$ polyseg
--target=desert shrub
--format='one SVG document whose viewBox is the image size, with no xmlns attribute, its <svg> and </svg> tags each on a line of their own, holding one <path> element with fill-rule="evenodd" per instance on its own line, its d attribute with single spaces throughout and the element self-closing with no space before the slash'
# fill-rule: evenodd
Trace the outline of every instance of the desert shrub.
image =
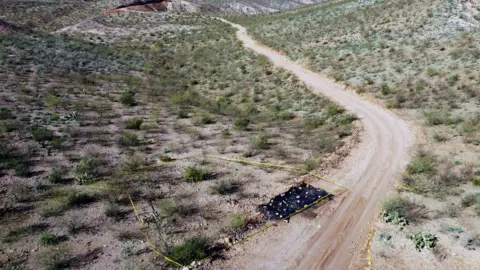
<svg viewBox="0 0 480 270">
<path fill-rule="evenodd" d="M 189 166 L 185 168 L 184 173 L 184 178 L 185 178 L 187 182 L 196 182 L 204 180 L 207 174 L 207 170 L 204 168 L 202 168 L 194 166 Z"/>
<path fill-rule="evenodd" d="M 310 171 L 315 170 L 319 165 L 319 160 L 311 156 L 310 156 L 303 162 L 304 164 L 305 170 Z"/>
<path fill-rule="evenodd" d="M 295 118 L 295 114 L 289 111 L 282 111 L 277 114 L 277 116 L 278 118 L 285 121 L 287 120 L 291 120 L 291 119 Z"/>
<path fill-rule="evenodd" d="M 67 198 L 67 205 L 71 207 L 80 206 L 91 203 L 96 201 L 96 198 L 93 196 L 89 194 L 85 193 L 80 193 L 73 191 Z"/>
<path fill-rule="evenodd" d="M 432 137 L 435 141 L 440 142 L 444 142 L 448 140 L 448 136 L 444 134 L 438 133 L 434 133 Z"/>
<path fill-rule="evenodd" d="M 468 194 L 463 197 L 462 197 L 461 201 L 462 207 L 469 207 L 473 205 L 477 202 L 477 195 L 475 194 Z"/>
<path fill-rule="evenodd" d="M 50 174 L 49 173 L 48 179 L 50 183 L 55 184 L 63 183 L 64 181 L 63 174 L 64 176 L 65 172 L 63 169 L 59 168 L 54 168 Z"/>
<path fill-rule="evenodd" d="M 388 85 L 389 84 L 383 83 L 381 86 L 380 90 L 383 95 L 387 95 L 391 93 L 391 91 Z"/>
<path fill-rule="evenodd" d="M 210 187 L 212 195 L 213 194 L 226 195 L 235 193 L 236 192 L 240 189 L 240 186 L 237 182 L 233 181 L 227 181 L 223 180 L 215 183 Z"/>
<path fill-rule="evenodd" d="M 448 217 L 453 218 L 457 217 L 458 216 L 459 208 L 458 206 L 452 203 L 446 206 L 444 212 Z"/>
<path fill-rule="evenodd" d="M 136 118 L 130 118 L 126 120 L 124 124 L 126 129 L 134 129 L 139 130 L 143 122 L 144 121 L 140 118 L 134 117 Z"/>
<path fill-rule="evenodd" d="M 29 167 L 27 161 L 26 161 L 22 159 L 18 159 L 11 161 L 9 165 L 10 168 L 13 169 L 15 175 L 18 176 L 23 177 L 28 175 L 29 171 Z"/>
<path fill-rule="evenodd" d="M 39 125 L 34 125 L 29 128 L 29 132 L 35 140 L 40 142 L 45 141 L 50 141 L 54 138 L 53 133 L 53 132 Z"/>
<path fill-rule="evenodd" d="M 129 146 L 137 146 L 140 144 L 140 140 L 138 135 L 133 133 L 126 133 L 122 134 L 119 140 L 119 144 L 122 146 L 128 147 Z"/>
<path fill-rule="evenodd" d="M 235 232 L 241 230 L 245 227 L 245 219 L 243 215 L 239 214 L 235 215 L 232 218 L 230 226 L 232 232 Z"/>
<path fill-rule="evenodd" d="M 66 246 L 57 247 L 46 249 L 39 253 L 39 260 L 41 264 L 44 268 L 42 268 L 48 270 L 52 270 L 67 269 L 69 266 L 69 260 L 70 252 Z"/>
<path fill-rule="evenodd" d="M 160 161 L 165 162 L 165 163 L 173 161 L 174 159 L 169 156 L 165 154 L 161 155 L 160 156 Z"/>
<path fill-rule="evenodd" d="M 324 112 L 325 117 L 331 117 L 340 114 L 344 112 L 344 109 L 340 107 L 334 103 L 330 103 L 325 107 Z"/>
<path fill-rule="evenodd" d="M 134 154 L 128 154 L 125 159 L 123 165 L 124 169 L 128 171 L 135 171 L 139 169 L 147 164 L 147 161 L 144 155 L 136 153 L 132 153 Z"/>
<path fill-rule="evenodd" d="M 126 90 L 124 90 L 121 94 L 120 99 L 120 103 L 125 106 L 133 106 L 136 104 L 135 97 L 135 91 L 130 89 Z"/>
<path fill-rule="evenodd" d="M 251 144 L 252 148 L 255 149 L 268 149 L 269 144 L 268 143 L 268 136 L 265 134 L 260 134 L 252 137 Z"/>
<path fill-rule="evenodd" d="M 429 77 L 433 77 L 438 75 L 441 73 L 438 70 L 432 67 L 428 67 L 430 68 L 427 68 L 426 73 Z"/>
<path fill-rule="evenodd" d="M 429 154 L 421 154 L 413 159 L 413 160 L 407 167 L 407 172 L 410 174 L 423 174 L 432 175 L 435 171 L 435 160 L 433 156 Z"/>
<path fill-rule="evenodd" d="M 40 244 L 44 246 L 49 245 L 53 245 L 57 243 L 58 241 L 58 237 L 55 235 L 49 232 L 43 232 L 41 233 L 40 234 Z"/>
<path fill-rule="evenodd" d="M 122 216 L 122 212 L 119 206 L 115 204 L 111 203 L 110 203 L 105 207 L 104 212 L 107 217 L 112 217 L 110 218 L 118 219 Z"/>
<path fill-rule="evenodd" d="M 158 208 L 160 209 L 160 213 L 165 217 L 171 217 L 175 216 L 186 217 L 195 214 L 199 211 L 199 209 L 195 204 L 191 203 L 186 203 L 171 199 L 163 199 L 158 202 Z"/>
<path fill-rule="evenodd" d="M 321 118 L 323 117 L 316 116 L 311 117 L 305 118 L 304 123 L 305 128 L 308 129 L 314 129 L 321 126 L 325 123 L 325 119 Z"/>
<path fill-rule="evenodd" d="M 201 102 L 202 100 L 200 96 L 197 92 L 191 91 L 187 91 L 183 92 L 177 93 L 171 97 L 171 101 L 173 105 L 192 106 L 198 106 Z"/>
<path fill-rule="evenodd" d="M 195 117 L 194 122 L 195 125 L 204 125 L 216 123 L 215 122 L 213 118 L 210 114 L 204 113 L 200 113 Z"/>
<path fill-rule="evenodd" d="M 250 123 L 250 120 L 247 118 L 239 118 L 235 120 L 234 123 L 235 128 L 239 130 L 247 130 Z"/>
<path fill-rule="evenodd" d="M 476 177 L 472 178 L 471 183 L 472 181 L 472 184 L 479 186 L 480 186 L 480 177 Z"/>
<path fill-rule="evenodd" d="M 394 224 L 402 227 L 408 225 L 407 215 L 406 210 L 405 204 L 405 200 L 399 196 L 389 198 L 383 201 L 381 205 L 382 210 L 383 214 L 382 213 L 382 218 L 385 222 Z"/>
<path fill-rule="evenodd" d="M 136 240 L 140 240 L 144 239 L 144 235 L 140 232 L 138 231 L 134 231 L 125 230 L 121 231 L 116 234 L 116 238 L 121 241 Z"/>
<path fill-rule="evenodd" d="M 206 254 L 208 247 L 208 239 L 204 237 L 198 236 L 187 239 L 181 244 L 172 247 L 168 249 L 167 253 L 169 257 L 178 262 L 182 264 L 187 265 L 194 261 L 202 259 L 206 256 Z"/>
<path fill-rule="evenodd" d="M 420 251 L 425 248 L 434 248 L 438 242 L 438 238 L 434 234 L 423 232 L 419 232 L 417 233 L 413 233 L 410 237 L 410 238 L 414 244 L 415 248 L 419 251 Z"/>
<path fill-rule="evenodd" d="M 75 173 L 75 177 L 78 184 L 85 184 L 91 181 L 97 176 L 98 176 L 98 171 L 97 167 L 99 162 L 96 158 L 88 156 L 86 156 L 77 164 L 74 171 Z"/>
<path fill-rule="evenodd" d="M 5 120 L 9 119 L 14 118 L 13 114 L 11 112 L 8 108 L 0 108 L 0 120 Z"/>
<path fill-rule="evenodd" d="M 14 121 L 9 120 L 2 122 L 2 131 L 6 132 L 8 133 L 16 130 L 18 126 L 18 123 Z"/>
</svg>

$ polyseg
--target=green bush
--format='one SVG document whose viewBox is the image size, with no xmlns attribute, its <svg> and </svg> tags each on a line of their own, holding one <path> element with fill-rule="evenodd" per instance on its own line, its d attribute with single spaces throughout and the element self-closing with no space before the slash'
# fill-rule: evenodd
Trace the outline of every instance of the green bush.
<svg viewBox="0 0 480 270">
<path fill-rule="evenodd" d="M 140 118 L 134 117 L 136 118 L 131 118 L 126 120 L 125 123 L 125 128 L 128 129 L 134 129 L 139 130 L 143 122 L 144 121 Z"/>
<path fill-rule="evenodd" d="M 132 146 L 137 146 L 140 144 L 140 140 L 137 134 L 131 133 L 125 133 L 123 134 L 122 134 L 119 140 L 119 144 L 122 146 L 127 146 L 125 147 Z"/>
<path fill-rule="evenodd" d="M 44 246 L 49 245 L 53 245 L 57 243 L 58 241 L 58 237 L 55 235 L 51 233 L 47 232 L 44 232 L 40 233 L 40 244 Z"/>
<path fill-rule="evenodd" d="M 252 137 L 251 144 L 253 149 L 268 149 L 268 136 L 265 134 L 259 134 L 261 135 L 256 135 Z"/>
<path fill-rule="evenodd" d="M 13 169 L 15 175 L 17 176 L 24 177 L 28 175 L 29 171 L 29 167 L 27 161 L 26 161 L 22 159 L 17 159 L 9 163 L 10 168 Z"/>
<path fill-rule="evenodd" d="M 160 161 L 167 163 L 173 161 L 174 159 L 169 156 L 165 154 L 161 155 L 160 156 Z"/>
<path fill-rule="evenodd" d="M 324 112 L 325 117 L 331 117 L 340 114 L 344 112 L 344 109 L 338 106 L 334 103 L 330 103 L 325 107 Z"/>
<path fill-rule="evenodd" d="M 53 169 L 51 173 L 49 174 L 48 179 L 50 183 L 55 184 L 63 183 L 64 182 L 64 178 L 63 177 L 64 173 L 65 173 L 63 169 Z"/>
<path fill-rule="evenodd" d="M 76 165 L 75 170 L 75 177 L 78 184 L 85 184 L 93 180 L 98 174 L 97 166 L 100 165 L 97 163 L 99 163 L 97 159 L 92 157 L 86 156 Z"/>
<path fill-rule="evenodd" d="M 207 170 L 203 168 L 201 168 L 194 166 L 190 166 L 186 167 L 184 172 L 184 176 L 187 182 L 196 182 L 204 180 L 207 174 Z"/>
<path fill-rule="evenodd" d="M 50 141 L 54 138 L 53 133 L 53 132 L 45 128 L 38 125 L 33 125 L 29 130 L 30 133 L 35 140 L 40 142 L 43 141 Z"/>
<path fill-rule="evenodd" d="M 472 178 L 471 183 L 472 181 L 472 184 L 480 186 L 480 177 L 474 177 L 476 178 Z"/>
<path fill-rule="evenodd" d="M 226 195 L 235 193 L 236 192 L 239 190 L 240 186 L 237 182 L 233 181 L 227 181 L 223 180 L 217 182 L 210 187 L 212 195 L 213 194 Z"/>
<path fill-rule="evenodd" d="M 409 223 L 407 219 L 406 208 L 406 204 L 404 199 L 399 196 L 389 198 L 383 201 L 381 205 L 382 211 L 383 212 L 382 217 L 383 221 L 404 227 Z"/>
<path fill-rule="evenodd" d="M 193 237 L 186 240 L 181 244 L 169 248 L 167 253 L 169 257 L 178 262 L 184 265 L 187 265 L 194 261 L 202 259 L 206 256 L 206 254 L 208 247 L 208 239 L 204 237 L 200 237 L 196 236 L 198 237 Z"/>
<path fill-rule="evenodd" d="M 121 93 L 120 102 L 121 104 L 125 106 L 133 106 L 136 104 L 135 97 L 135 91 L 130 89 L 126 90 L 125 90 Z"/>
<path fill-rule="evenodd" d="M 463 207 L 469 207 L 477 203 L 477 195 L 475 194 L 468 194 L 461 198 L 461 203 Z"/>
<path fill-rule="evenodd" d="M 249 123 L 250 125 L 250 120 L 247 118 L 239 118 L 235 120 L 234 123 L 235 128 L 239 130 L 247 130 L 248 128 Z"/>
<path fill-rule="evenodd" d="M 419 233 L 413 233 L 410 237 L 410 238 L 414 244 L 414 245 L 418 252 L 425 248 L 434 248 L 438 242 L 438 238 L 434 234 L 422 232 L 417 232 Z"/>
<path fill-rule="evenodd" d="M 8 120 L 6 121 L 4 121 L 2 125 L 2 129 L 4 132 L 8 132 L 8 133 L 16 130 L 18 125 L 18 123 L 14 121 Z"/>
<path fill-rule="evenodd" d="M 78 206 L 80 206 L 91 203 L 96 201 L 96 198 L 93 196 L 85 193 L 81 193 L 73 192 L 67 197 L 67 205 L 71 207 Z"/>
<path fill-rule="evenodd" d="M 240 215 L 234 215 L 232 218 L 231 224 L 231 228 L 232 232 L 235 232 L 241 230 L 245 227 L 245 220 L 244 216 L 239 214 Z"/>
<path fill-rule="evenodd" d="M 321 118 L 323 117 L 313 116 L 315 117 L 309 117 L 304 120 L 304 125 L 306 129 L 314 129 L 321 126 L 325 123 L 325 119 Z"/>
<path fill-rule="evenodd" d="M 426 154 L 427 155 L 422 155 L 415 157 L 411 163 L 407 166 L 407 172 L 410 174 L 423 174 L 432 175 L 435 171 L 435 160 L 433 156 Z"/>
<path fill-rule="evenodd" d="M 110 218 L 118 219 L 122 216 L 122 212 L 118 205 L 111 203 L 109 203 L 105 208 L 104 212 L 107 217 L 112 217 Z"/>
<path fill-rule="evenodd" d="M 204 113 L 200 113 L 199 116 L 198 114 L 194 120 L 194 124 L 197 125 L 204 125 L 216 123 L 215 122 L 213 118 L 210 114 Z"/>
<path fill-rule="evenodd" d="M 14 118 L 14 117 L 10 110 L 6 108 L 0 108 L 0 120 L 5 120 L 9 119 Z"/>
</svg>

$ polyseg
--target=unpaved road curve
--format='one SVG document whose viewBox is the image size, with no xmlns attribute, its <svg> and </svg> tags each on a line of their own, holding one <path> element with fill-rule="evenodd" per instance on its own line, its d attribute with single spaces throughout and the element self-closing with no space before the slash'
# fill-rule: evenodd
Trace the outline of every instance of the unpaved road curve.
<svg viewBox="0 0 480 270">
<path fill-rule="evenodd" d="M 358 268 L 359 255 L 366 242 L 371 223 L 377 210 L 378 203 L 392 188 L 396 180 L 404 169 L 410 158 L 410 151 L 414 141 L 414 132 L 408 128 L 406 123 L 391 112 L 375 104 L 368 102 L 352 92 L 346 91 L 339 85 L 324 77 L 306 69 L 271 49 L 258 43 L 248 36 L 244 27 L 219 19 L 236 27 L 238 39 L 242 41 L 245 47 L 250 49 L 269 58 L 275 66 L 281 67 L 293 73 L 311 88 L 313 92 L 327 96 L 358 116 L 364 125 L 363 141 L 347 165 L 342 168 L 335 179 L 350 188 L 350 190 L 331 216 L 302 243 L 296 252 L 289 258 L 282 258 L 282 263 L 270 262 L 265 262 L 260 265 L 251 264 L 246 268 L 255 269 L 328 269 L 336 270 Z M 295 245 L 295 243 L 283 243 L 286 247 Z M 294 221 L 288 226 L 296 226 Z M 289 241 L 301 241 L 294 239 Z"/>
</svg>

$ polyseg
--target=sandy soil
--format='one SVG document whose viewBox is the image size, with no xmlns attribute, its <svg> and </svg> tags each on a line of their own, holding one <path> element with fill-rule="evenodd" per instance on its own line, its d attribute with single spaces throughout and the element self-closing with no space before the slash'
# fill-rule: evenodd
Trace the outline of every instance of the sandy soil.
<svg viewBox="0 0 480 270">
<path fill-rule="evenodd" d="M 238 29 L 237 36 L 247 48 L 266 56 L 277 66 L 284 68 L 295 74 L 310 87 L 312 91 L 327 96 L 354 113 L 361 119 L 364 125 L 364 133 L 362 142 L 340 171 L 330 179 L 351 188 L 348 192 L 327 205 L 319 207 L 321 217 L 313 220 L 300 216 L 294 218 L 288 226 L 279 226 L 227 255 L 234 255 L 230 260 L 215 262 L 212 267 L 220 269 L 346 269 L 359 268 L 362 264 L 361 251 L 366 242 L 371 222 L 377 210 L 378 201 L 386 195 L 410 159 L 415 136 L 405 122 L 386 109 L 365 100 L 352 92 L 344 91 L 344 87 L 291 61 L 277 52 L 258 43 L 248 36 L 244 27 L 220 19 Z"/>
</svg>

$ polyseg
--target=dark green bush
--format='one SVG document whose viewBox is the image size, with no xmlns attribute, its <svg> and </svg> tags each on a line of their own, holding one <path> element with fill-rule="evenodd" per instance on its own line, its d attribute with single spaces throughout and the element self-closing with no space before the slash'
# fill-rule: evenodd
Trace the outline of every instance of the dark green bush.
<svg viewBox="0 0 480 270">
<path fill-rule="evenodd" d="M 128 129 L 134 129 L 139 130 L 143 122 L 144 121 L 140 118 L 134 117 L 136 118 L 131 118 L 126 120 L 125 123 L 125 128 Z"/>
<path fill-rule="evenodd" d="M 414 244 L 416 249 L 420 251 L 425 248 L 434 248 L 438 242 L 438 238 L 434 234 L 422 232 L 417 232 L 419 233 L 413 233 L 410 237 L 410 238 Z"/>
<path fill-rule="evenodd" d="M 135 91 L 130 89 L 123 91 L 120 98 L 120 103 L 125 106 L 133 106 L 136 104 L 135 97 Z"/>
<path fill-rule="evenodd" d="M 194 166 L 189 166 L 187 167 L 186 167 L 184 172 L 184 176 L 187 182 L 196 182 L 204 180 L 206 176 L 207 172 L 207 170 L 203 168 L 201 168 Z"/>
<path fill-rule="evenodd" d="M 122 216 L 122 212 L 119 206 L 115 204 L 111 203 L 110 203 L 105 207 L 105 211 L 104 211 L 106 216 L 109 217 L 116 219 L 118 219 Z"/>
<path fill-rule="evenodd" d="M 63 174 L 64 176 L 65 172 L 63 169 L 53 169 L 51 173 L 49 174 L 48 179 L 50 183 L 55 184 L 63 183 L 64 181 Z"/>
<path fill-rule="evenodd" d="M 186 240 L 181 244 L 174 246 L 169 249 L 167 253 L 169 257 L 178 262 L 182 264 L 187 265 L 194 261 L 202 259 L 208 254 L 206 254 L 208 247 L 208 239 L 204 237 L 200 237 L 196 236 L 198 237 L 193 237 Z"/>
<path fill-rule="evenodd" d="M 480 177 L 474 177 L 476 178 L 472 178 L 471 183 L 472 181 L 472 184 L 476 185 L 480 185 Z"/>
<path fill-rule="evenodd" d="M 40 235 L 40 244 L 44 246 L 49 245 L 53 245 L 57 243 L 58 241 L 58 237 L 55 235 L 49 232 L 42 232 Z"/>
<path fill-rule="evenodd" d="M 91 203 L 96 201 L 96 198 L 93 196 L 85 193 L 81 193 L 73 192 L 67 197 L 67 202 L 68 206 L 72 207 L 76 206 L 80 206 Z"/>
<path fill-rule="evenodd" d="M 324 112 L 325 117 L 331 117 L 344 112 L 344 109 L 340 107 L 334 103 L 330 103 L 325 107 Z"/>
<path fill-rule="evenodd" d="M 53 132 L 43 127 L 38 125 L 33 125 L 35 126 L 30 127 L 29 131 L 33 138 L 37 141 L 50 141 L 54 138 L 53 133 Z"/>
<path fill-rule="evenodd" d="M 91 181 L 96 177 L 97 177 L 99 173 L 97 167 L 99 164 L 98 160 L 94 157 L 86 156 L 76 165 L 75 170 L 75 177 L 78 184 L 85 184 Z"/>
<path fill-rule="evenodd" d="M 125 133 L 120 137 L 119 142 L 119 144 L 122 146 L 137 146 L 140 144 L 140 140 L 137 134 L 131 133 Z"/>
<path fill-rule="evenodd" d="M 314 129 L 324 124 L 325 122 L 325 121 L 322 117 L 315 116 L 311 117 L 305 118 L 304 123 L 304 125 L 306 129 Z"/>
<path fill-rule="evenodd" d="M 6 108 L 0 108 L 0 120 L 5 120 L 14 118 L 14 117 L 10 110 Z"/>
<path fill-rule="evenodd" d="M 235 128 L 241 130 L 247 130 L 248 128 L 249 123 L 250 125 L 250 120 L 247 118 L 239 118 L 235 120 L 234 123 Z"/>
<path fill-rule="evenodd" d="M 420 155 L 414 158 L 412 162 L 407 166 L 407 172 L 410 174 L 425 174 L 432 175 L 435 171 L 435 160 L 433 156 L 427 154 L 425 155 Z"/>
</svg>

